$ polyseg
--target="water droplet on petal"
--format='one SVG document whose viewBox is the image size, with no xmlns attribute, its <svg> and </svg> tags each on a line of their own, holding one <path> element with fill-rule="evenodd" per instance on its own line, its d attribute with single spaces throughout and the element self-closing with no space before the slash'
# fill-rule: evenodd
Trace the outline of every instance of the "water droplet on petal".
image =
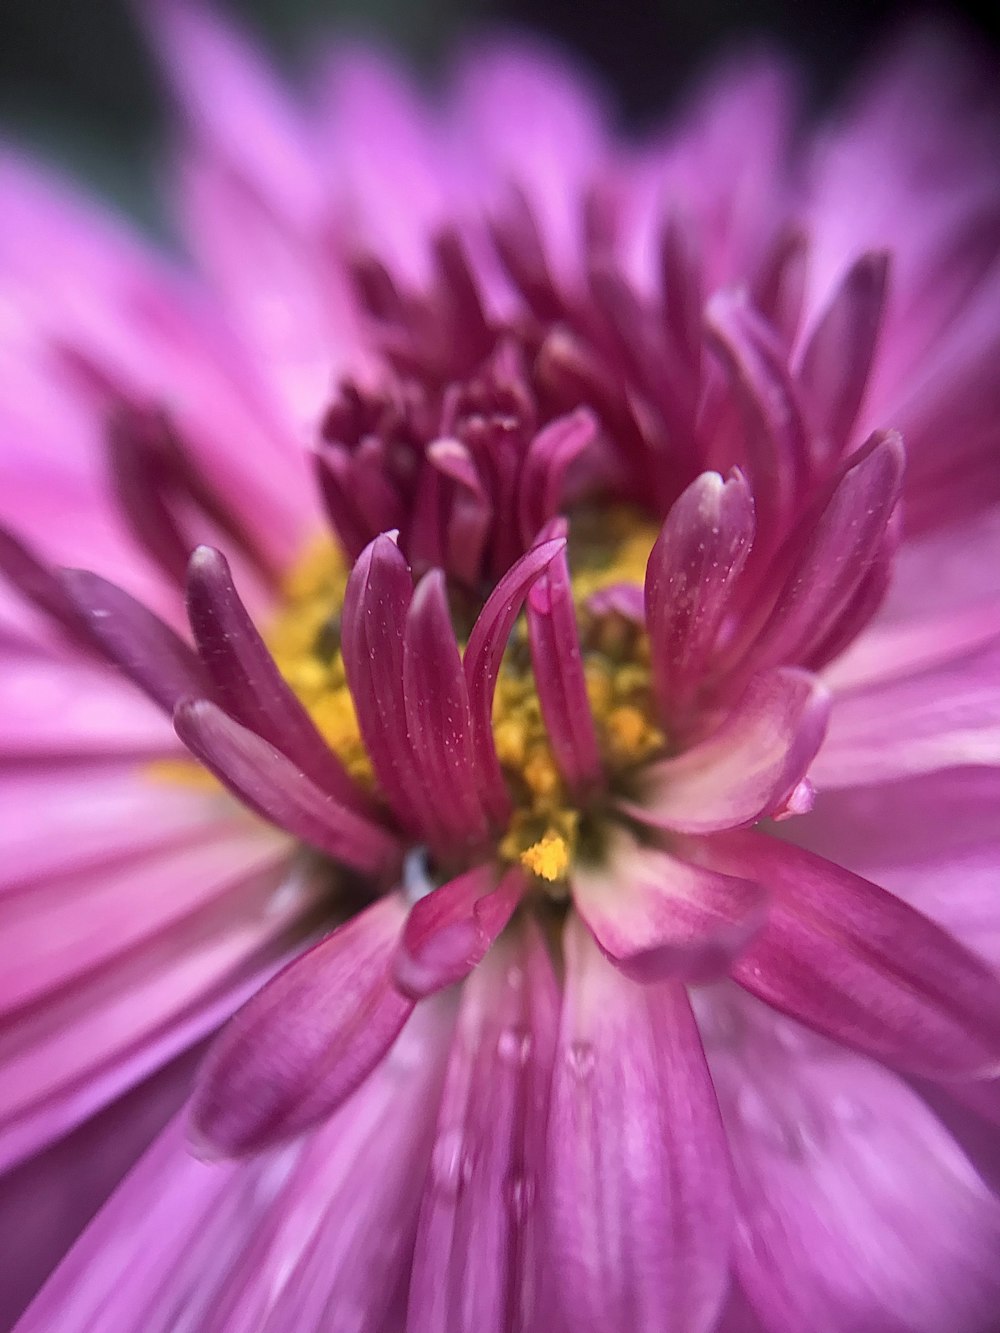
<svg viewBox="0 0 1000 1333">
<path fill-rule="evenodd" d="M 497 1046 L 497 1052 L 500 1059 L 508 1064 L 524 1066 L 530 1058 L 532 1046 L 532 1038 L 530 1032 L 522 1028 L 512 1026 L 504 1029 L 500 1034 Z"/>
<path fill-rule="evenodd" d="M 508 1181 L 507 1192 L 508 1202 L 513 1216 L 518 1223 L 523 1223 L 533 1205 L 536 1193 L 536 1183 L 532 1176 L 521 1174 L 516 1174 Z"/>
<path fill-rule="evenodd" d="M 593 1072 L 595 1061 L 595 1055 L 592 1043 L 585 1041 L 573 1041 L 566 1051 L 566 1062 L 573 1076 L 581 1082 L 587 1080 Z"/>
<path fill-rule="evenodd" d="M 471 1176 L 472 1162 L 466 1150 L 461 1129 L 453 1128 L 442 1132 L 435 1142 L 431 1158 L 431 1175 L 434 1187 L 439 1193 L 449 1198 L 456 1198 Z"/>
</svg>

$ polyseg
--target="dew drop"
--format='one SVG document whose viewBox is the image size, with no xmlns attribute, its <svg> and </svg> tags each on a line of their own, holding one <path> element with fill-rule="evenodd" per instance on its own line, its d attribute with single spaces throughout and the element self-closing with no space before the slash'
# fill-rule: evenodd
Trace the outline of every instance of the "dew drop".
<svg viewBox="0 0 1000 1333">
<path fill-rule="evenodd" d="M 513 1026 L 504 1029 L 500 1034 L 497 1045 L 497 1052 L 500 1059 L 507 1064 L 523 1066 L 527 1063 L 531 1055 L 532 1047 L 532 1038 L 530 1033 L 522 1028 Z"/>
<path fill-rule="evenodd" d="M 534 1177 L 518 1173 L 510 1178 L 507 1188 L 507 1198 L 512 1213 L 517 1223 L 523 1223 L 532 1207 L 536 1194 L 536 1185 Z"/>
<path fill-rule="evenodd" d="M 436 1141 L 432 1152 L 430 1169 L 434 1188 L 446 1198 L 456 1198 L 472 1175 L 472 1162 L 466 1150 L 461 1129 L 453 1128 L 442 1132 Z"/>
<path fill-rule="evenodd" d="M 522 989 L 524 982 L 524 971 L 522 967 L 516 964 L 508 967 L 506 974 L 506 981 L 508 986 L 511 990 L 518 991 Z"/>
<path fill-rule="evenodd" d="M 593 1073 L 595 1062 L 595 1053 L 591 1043 L 586 1041 L 573 1041 L 566 1051 L 566 1062 L 572 1075 L 580 1082 L 586 1081 Z"/>
</svg>

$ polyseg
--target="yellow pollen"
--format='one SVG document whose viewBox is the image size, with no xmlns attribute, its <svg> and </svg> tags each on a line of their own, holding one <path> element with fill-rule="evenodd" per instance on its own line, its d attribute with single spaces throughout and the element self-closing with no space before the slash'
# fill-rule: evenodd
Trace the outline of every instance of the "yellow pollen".
<svg viewBox="0 0 1000 1333">
<path fill-rule="evenodd" d="M 520 853 L 519 857 L 520 863 L 537 876 L 552 883 L 563 877 L 570 864 L 570 852 L 566 840 L 562 837 L 550 832 Z"/>
</svg>

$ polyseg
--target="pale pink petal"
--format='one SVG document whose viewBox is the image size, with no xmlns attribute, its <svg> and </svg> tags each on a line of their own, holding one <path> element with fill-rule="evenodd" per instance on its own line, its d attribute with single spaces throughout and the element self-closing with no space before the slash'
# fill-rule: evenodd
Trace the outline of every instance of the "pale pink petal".
<svg viewBox="0 0 1000 1333">
<path fill-rule="evenodd" d="M 448 1329 L 450 1333 L 500 1333 L 530 1324 L 539 1272 L 539 1201 L 545 1186 L 544 1155 L 548 1094 L 558 1019 L 559 993 L 545 946 L 535 926 L 529 921 L 518 937 L 499 942 L 464 985 L 423 1201 L 409 1293 L 408 1330 Z"/>
<path fill-rule="evenodd" d="M 830 1333 L 857 1333 L 860 1328 L 916 1333 L 977 1333 L 991 1325 L 1000 1295 L 1000 1277 L 995 1260 L 1000 1237 L 1000 1203 L 931 1111 L 900 1079 L 878 1065 L 839 1049 L 750 1002 L 720 990 L 703 993 L 699 1007 L 712 1072 L 723 1111 L 736 1174 L 738 1214 L 734 1262 L 740 1280 L 768 1333 L 798 1333 L 811 1328 Z"/>
<path fill-rule="evenodd" d="M 711 872 L 622 835 L 610 842 L 603 866 L 579 866 L 572 874 L 573 903 L 604 953 L 629 976 L 638 981 L 653 981 L 673 977 L 688 981 L 702 981 L 727 971 L 731 962 L 761 926 L 766 916 L 766 893 L 760 886 L 745 879 Z"/>
<path fill-rule="evenodd" d="M 582 923 L 571 915 L 565 937 L 567 976 L 550 1110 L 542 1276 L 550 1303 L 543 1326 L 589 1333 L 660 1328 L 665 1314 L 686 1333 L 707 1333 L 714 1325 L 728 1287 L 731 1204 L 728 1158 L 715 1096 L 686 992 L 678 982 L 643 987 L 625 978 L 601 956 Z"/>
<path fill-rule="evenodd" d="M 754 678 L 741 701 L 712 735 L 678 757 L 655 762 L 643 772 L 640 799 L 619 803 L 631 816 L 654 826 L 689 833 L 703 833 L 750 824 L 781 809 L 802 780 L 822 742 L 829 706 L 828 694 L 815 677 L 793 668 L 783 668 Z"/>
<path fill-rule="evenodd" d="M 449 1012 L 427 1004 L 413 1018 L 377 1072 L 323 1129 L 299 1143 L 238 1164 L 200 1162 L 189 1152 L 182 1118 L 167 1130 L 77 1244 L 18 1327 L 18 1333 L 93 1333 L 109 1325 L 119 1333 L 178 1333 L 179 1318 L 217 1333 L 325 1333 L 350 1310 L 355 1333 L 402 1333 L 395 1319 L 398 1273 L 412 1251 L 422 1182 L 426 1169 L 451 1023 Z"/>
<path fill-rule="evenodd" d="M 13 1328 L 16 1319 L 140 1155 L 178 1109 L 188 1091 L 200 1048 L 191 1049 L 56 1143 L 0 1179 L 0 1230 L 4 1237 L 5 1262 L 3 1282 L 0 1286 L 0 1327 Z"/>
<path fill-rule="evenodd" d="M 819 786 L 831 787 L 867 785 L 950 767 L 1000 763 L 1000 635 L 912 675 L 850 690 L 835 697 L 827 736 L 811 772 Z"/>
</svg>

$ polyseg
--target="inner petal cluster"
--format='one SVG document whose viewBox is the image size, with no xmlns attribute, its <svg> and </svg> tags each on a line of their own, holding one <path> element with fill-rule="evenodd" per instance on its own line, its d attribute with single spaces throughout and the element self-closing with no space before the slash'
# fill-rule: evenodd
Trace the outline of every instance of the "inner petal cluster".
<svg viewBox="0 0 1000 1333">
<path fill-rule="evenodd" d="M 649 640 L 642 618 L 642 583 L 657 530 L 641 513 L 625 505 L 585 509 L 569 524 L 568 563 L 585 690 L 598 747 L 601 779 L 578 791 L 568 785 L 552 747 L 535 675 L 528 621 L 522 614 L 515 624 L 502 659 L 492 706 L 493 742 L 514 809 L 506 829 L 497 831 L 497 853 L 503 862 L 518 863 L 542 881 L 550 896 L 565 896 L 567 874 L 588 830 L 594 842 L 609 790 L 628 791 L 630 775 L 642 764 L 664 753 L 667 739 L 657 720 L 653 699 Z M 354 779 L 371 791 L 377 787 L 375 775 L 359 726 L 347 678 L 341 643 L 341 616 L 349 571 L 340 550 L 331 539 L 314 541 L 286 577 L 283 600 L 265 636 L 279 670 L 308 711 L 319 731 Z M 460 587 L 452 595 L 454 627 L 464 650 L 468 599 Z"/>
</svg>

